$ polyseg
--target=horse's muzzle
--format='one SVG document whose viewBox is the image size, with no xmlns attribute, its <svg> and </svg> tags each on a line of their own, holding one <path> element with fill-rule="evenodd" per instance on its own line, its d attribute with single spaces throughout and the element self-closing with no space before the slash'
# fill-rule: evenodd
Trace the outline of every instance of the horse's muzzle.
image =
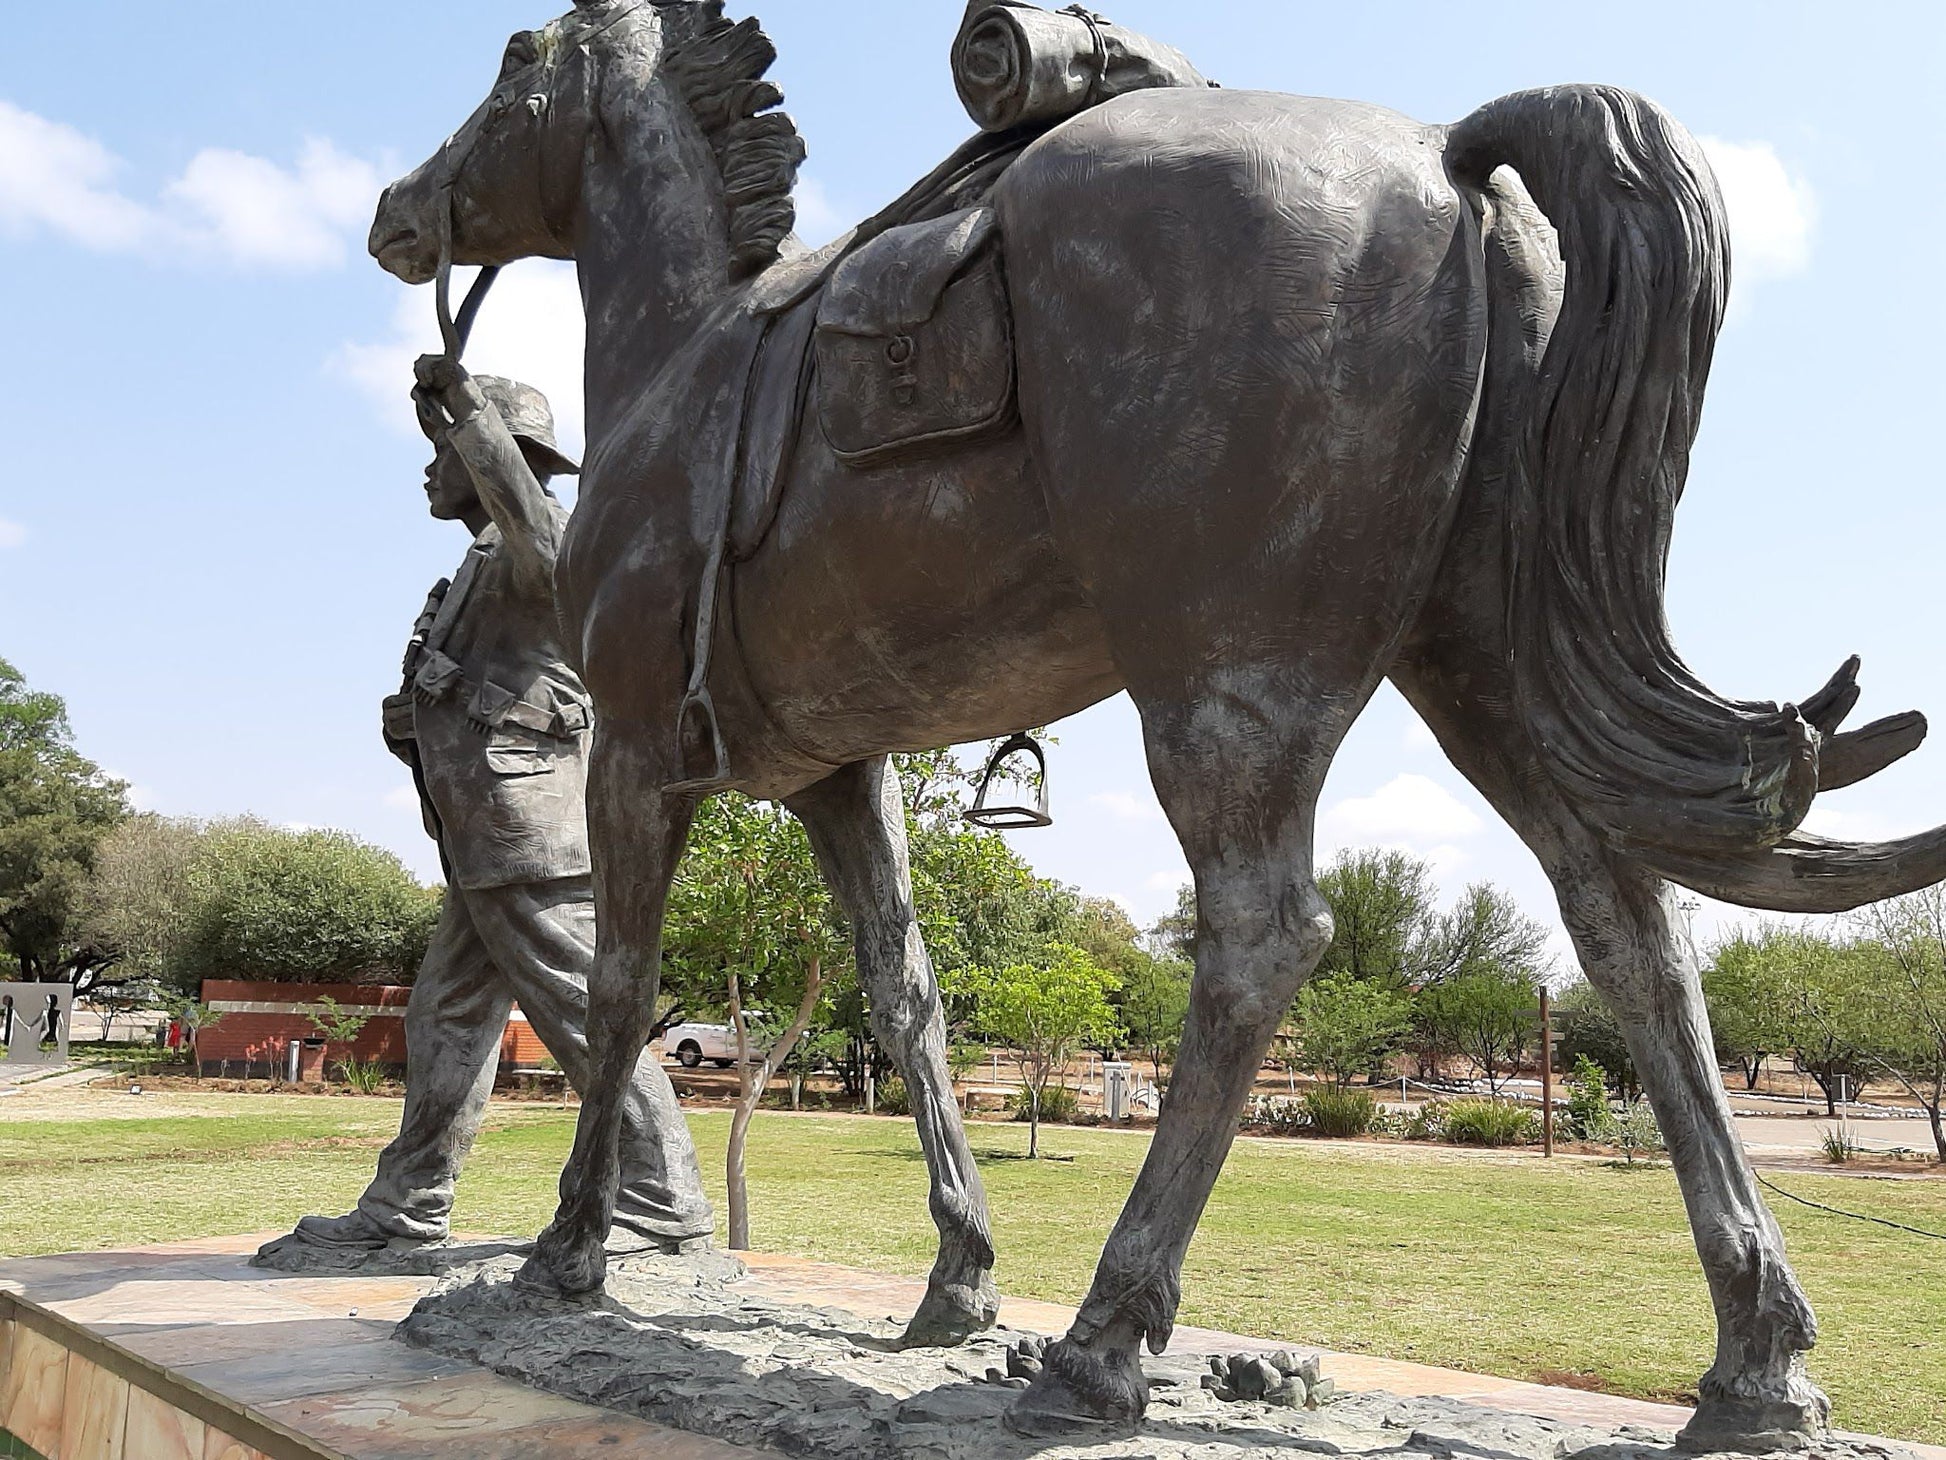
<svg viewBox="0 0 1946 1460">
<path fill-rule="evenodd" d="M 424 284 L 434 279 L 438 266 L 438 247 L 432 232 L 410 218 L 411 210 L 400 203 L 398 183 L 393 183 L 381 196 L 368 242 L 369 252 L 384 269 L 408 284 Z"/>
</svg>

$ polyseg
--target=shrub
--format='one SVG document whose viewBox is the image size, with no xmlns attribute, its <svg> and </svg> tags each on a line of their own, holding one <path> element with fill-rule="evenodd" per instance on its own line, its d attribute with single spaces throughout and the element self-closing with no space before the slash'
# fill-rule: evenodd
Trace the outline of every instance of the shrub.
<svg viewBox="0 0 1946 1460">
<path fill-rule="evenodd" d="M 1406 1124 L 1405 1139 L 1419 1141 L 1444 1141 L 1447 1137 L 1447 1106 L 1445 1102 L 1427 1101 L 1411 1114 Z"/>
<path fill-rule="evenodd" d="M 1632 1165 L 1638 1153 L 1651 1153 L 1663 1151 L 1666 1145 L 1656 1117 L 1646 1102 L 1636 1101 L 1626 1105 L 1620 1114 L 1612 1119 L 1608 1139 L 1622 1148 L 1628 1161 Z"/>
<path fill-rule="evenodd" d="M 1590 1140 L 1605 1140 L 1615 1120 L 1607 1098 L 1607 1076 L 1605 1070 L 1586 1054 L 1579 1055 L 1569 1079 L 1568 1112 L 1572 1128 L 1579 1137 Z"/>
<path fill-rule="evenodd" d="M 1398 1139 L 1409 1139 L 1415 1117 L 1404 1111 L 1392 1111 L 1381 1108 L 1376 1112 L 1371 1128 L 1372 1134 Z"/>
<path fill-rule="evenodd" d="M 1541 1138 L 1541 1121 L 1537 1112 L 1508 1102 L 1476 1097 L 1454 1100 L 1446 1110 L 1447 1137 L 1454 1142 L 1498 1147 L 1535 1143 Z"/>
<path fill-rule="evenodd" d="M 377 1059 L 361 1060 L 354 1056 L 349 1056 L 342 1062 L 341 1069 L 348 1086 L 355 1092 L 362 1095 L 373 1095 L 378 1093 L 385 1082 L 386 1072 L 383 1066 Z"/>
<path fill-rule="evenodd" d="M 1377 1100 L 1369 1092 L 1336 1086 L 1320 1086 L 1310 1090 L 1302 1097 L 1302 1107 L 1312 1129 L 1323 1137 L 1348 1138 L 1368 1134 L 1378 1113 Z"/>
<path fill-rule="evenodd" d="M 879 1113 L 891 1116 L 910 1116 L 912 1107 L 909 1091 L 902 1077 L 893 1074 L 875 1085 L 875 1109 Z"/>
<path fill-rule="evenodd" d="M 1040 1109 L 1040 1121 L 1050 1123 L 1072 1123 L 1079 1113 L 1079 1098 L 1076 1091 L 1064 1085 L 1050 1084 L 1042 1093 Z M 1030 1119 L 1031 1109 L 1028 1092 L 1023 1089 L 1009 1096 L 1007 1106 L 1016 1121 L 1026 1122 Z"/>
<path fill-rule="evenodd" d="M 1310 1116 L 1302 1102 L 1281 1096 L 1252 1096 L 1241 1121 L 1245 1128 L 1276 1136 L 1292 1136 L 1311 1133 L 1312 1128 Z"/>
<path fill-rule="evenodd" d="M 1821 1145 L 1826 1160 L 1835 1164 L 1845 1164 L 1858 1154 L 1858 1147 L 1853 1141 L 1847 1128 L 1841 1125 L 1822 1132 Z"/>
</svg>

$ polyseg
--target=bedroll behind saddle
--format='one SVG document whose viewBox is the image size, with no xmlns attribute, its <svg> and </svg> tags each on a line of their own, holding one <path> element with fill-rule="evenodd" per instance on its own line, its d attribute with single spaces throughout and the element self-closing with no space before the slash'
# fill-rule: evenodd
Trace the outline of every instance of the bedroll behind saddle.
<svg viewBox="0 0 1946 1460">
<path fill-rule="evenodd" d="M 820 302 L 815 339 L 819 426 L 835 454 L 849 466 L 869 466 L 938 448 L 971 442 L 1008 429 L 1015 420 L 1015 359 L 1012 326 L 993 208 L 982 206 L 887 230 L 846 257 L 831 275 Z"/>
</svg>

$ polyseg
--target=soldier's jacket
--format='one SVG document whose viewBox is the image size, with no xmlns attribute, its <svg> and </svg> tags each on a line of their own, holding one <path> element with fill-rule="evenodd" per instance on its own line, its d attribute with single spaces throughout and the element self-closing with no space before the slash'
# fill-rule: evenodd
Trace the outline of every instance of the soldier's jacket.
<svg viewBox="0 0 1946 1460">
<path fill-rule="evenodd" d="M 583 875 L 590 871 L 584 803 L 590 722 L 588 694 L 563 655 L 550 582 L 522 581 L 496 523 L 478 536 L 449 586 L 434 591 L 407 654 L 405 687 L 385 704 L 386 744 L 415 770 L 428 830 L 438 840 L 452 885 L 475 889 Z M 472 422 L 454 428 L 450 436 L 478 480 L 487 471 L 527 470 L 491 406 Z M 551 503 L 559 522 L 566 511 Z"/>
</svg>

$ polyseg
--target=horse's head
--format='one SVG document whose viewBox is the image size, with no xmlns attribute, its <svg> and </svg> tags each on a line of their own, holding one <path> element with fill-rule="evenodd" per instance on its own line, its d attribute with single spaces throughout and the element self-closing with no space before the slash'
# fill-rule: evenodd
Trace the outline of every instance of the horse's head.
<svg viewBox="0 0 1946 1460">
<path fill-rule="evenodd" d="M 494 89 L 476 111 L 425 163 L 385 189 L 370 236 L 369 250 L 384 268 L 410 284 L 430 281 L 441 263 L 500 265 L 525 257 L 573 258 L 596 146 L 627 154 L 626 163 L 706 183 L 732 271 L 740 273 L 771 261 L 794 220 L 789 191 L 804 150 L 787 117 L 771 111 L 783 98 L 762 76 L 776 54 L 754 21 L 733 23 L 723 18 L 723 0 L 577 0 L 575 10 L 539 30 L 519 32 L 510 39 Z M 738 178 L 734 190 L 723 183 L 725 173 Z"/>
</svg>

